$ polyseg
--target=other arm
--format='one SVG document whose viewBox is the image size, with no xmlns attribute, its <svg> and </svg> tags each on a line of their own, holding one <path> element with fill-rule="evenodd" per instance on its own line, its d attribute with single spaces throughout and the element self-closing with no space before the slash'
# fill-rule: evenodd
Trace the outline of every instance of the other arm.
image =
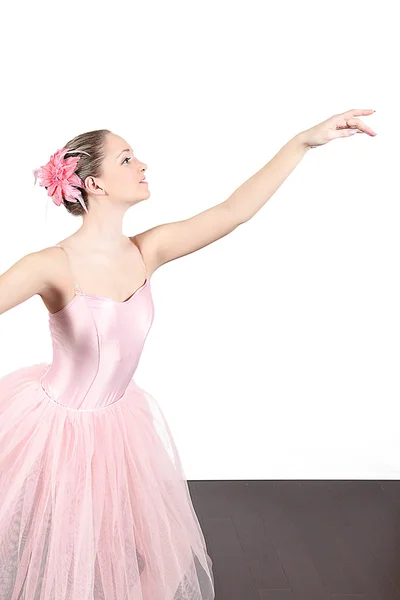
<svg viewBox="0 0 400 600">
<path fill-rule="evenodd" d="M 175 222 L 162 224 L 134 236 L 135 240 L 145 255 L 147 247 L 152 249 L 153 271 L 161 265 L 177 258 L 193 252 L 225 236 L 254 216 L 276 191 L 298 164 L 310 147 L 305 139 L 304 134 L 300 133 L 286 143 L 274 157 L 260 170 L 247 180 L 225 201 L 187 219 Z"/>
<path fill-rule="evenodd" d="M 34 295 L 43 293 L 47 289 L 48 283 L 49 273 L 51 273 L 51 260 L 48 251 L 43 250 L 25 255 L 0 276 L 0 315 L 12 308 L 20 304 Z"/>
</svg>

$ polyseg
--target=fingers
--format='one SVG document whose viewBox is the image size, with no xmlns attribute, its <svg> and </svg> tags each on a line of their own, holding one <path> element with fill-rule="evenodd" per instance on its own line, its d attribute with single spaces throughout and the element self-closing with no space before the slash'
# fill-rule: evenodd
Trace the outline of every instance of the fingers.
<svg viewBox="0 0 400 600">
<path fill-rule="evenodd" d="M 342 112 L 342 116 L 346 118 L 358 116 L 369 115 L 377 111 L 370 109 L 352 109 L 343 113 Z"/>
<path fill-rule="evenodd" d="M 351 119 L 347 119 L 347 125 L 351 128 L 355 128 L 364 132 L 371 136 L 373 136 L 377 135 L 375 131 L 358 118 L 349 118 Z"/>
<path fill-rule="evenodd" d="M 342 130 L 338 131 L 337 135 L 335 136 L 340 138 L 343 137 L 348 137 L 358 133 L 363 133 L 365 132 L 357 129 L 349 129 L 345 130 Z"/>
</svg>

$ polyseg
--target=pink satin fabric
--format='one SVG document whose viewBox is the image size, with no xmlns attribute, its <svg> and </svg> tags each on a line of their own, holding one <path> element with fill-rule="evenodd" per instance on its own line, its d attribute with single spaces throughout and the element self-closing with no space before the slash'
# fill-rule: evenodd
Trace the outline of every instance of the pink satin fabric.
<svg viewBox="0 0 400 600">
<path fill-rule="evenodd" d="M 122 398 L 136 371 L 146 338 L 150 330 L 154 316 L 154 309 L 150 288 L 150 282 L 147 278 L 145 283 L 126 302 L 117 302 L 113 300 L 79 293 L 62 309 L 56 313 L 49 313 L 49 322 L 53 345 L 53 358 L 51 366 L 42 379 L 43 388 L 50 398 L 59 403 L 70 408 L 84 410 L 102 409 Z"/>
<path fill-rule="evenodd" d="M 79 292 L 62 310 L 48 316 L 53 348 L 53 362 L 23 367 L 0 378 L 0 598 L 11 600 L 210 600 L 215 599 L 212 563 L 191 499 L 185 475 L 171 431 L 155 398 L 133 380 L 155 312 L 148 277 L 143 284 L 125 303 Z"/>
</svg>

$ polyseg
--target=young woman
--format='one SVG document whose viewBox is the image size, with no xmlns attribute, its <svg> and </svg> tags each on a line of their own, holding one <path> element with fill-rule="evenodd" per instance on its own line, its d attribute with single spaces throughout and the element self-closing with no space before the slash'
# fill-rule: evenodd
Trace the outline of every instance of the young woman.
<svg viewBox="0 0 400 600">
<path fill-rule="evenodd" d="M 157 401 L 133 379 L 154 315 L 150 279 L 155 270 L 167 262 L 193 252 L 230 233 L 257 213 L 310 149 L 357 132 L 375 135 L 357 116 L 373 114 L 374 110 L 349 110 L 296 135 L 267 164 L 223 202 L 188 219 L 159 225 L 130 238 L 122 234 L 123 216 L 129 207 L 149 197 L 148 184 L 143 182 L 146 169 L 124 139 L 105 129 L 78 135 L 34 173 L 57 205 L 63 205 L 69 213 L 83 217 L 83 223 L 76 233 L 52 247 L 26 255 L 0 276 L 0 315 L 38 293 L 47 308 L 53 347 L 53 361 L 23 367 L 0 378 L 0 598 L 15 600 L 212 600 L 215 596 L 212 563 L 192 502 L 176 445 Z"/>
</svg>

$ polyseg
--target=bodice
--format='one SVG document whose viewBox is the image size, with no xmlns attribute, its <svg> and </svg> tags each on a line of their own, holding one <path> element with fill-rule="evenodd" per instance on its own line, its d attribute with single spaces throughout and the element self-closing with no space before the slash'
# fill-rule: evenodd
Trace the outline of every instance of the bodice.
<svg viewBox="0 0 400 600">
<path fill-rule="evenodd" d="M 143 348 L 154 318 L 154 308 L 149 279 L 146 275 L 145 282 L 124 303 L 100 296 L 89 295 L 78 291 L 71 301 L 59 311 L 49 314 L 49 325 L 52 342 L 53 358 L 49 368 L 41 379 L 41 385 L 46 394 L 54 401 L 69 408 L 79 410 L 91 410 L 102 409 L 121 399 L 137 368 Z"/>
</svg>

